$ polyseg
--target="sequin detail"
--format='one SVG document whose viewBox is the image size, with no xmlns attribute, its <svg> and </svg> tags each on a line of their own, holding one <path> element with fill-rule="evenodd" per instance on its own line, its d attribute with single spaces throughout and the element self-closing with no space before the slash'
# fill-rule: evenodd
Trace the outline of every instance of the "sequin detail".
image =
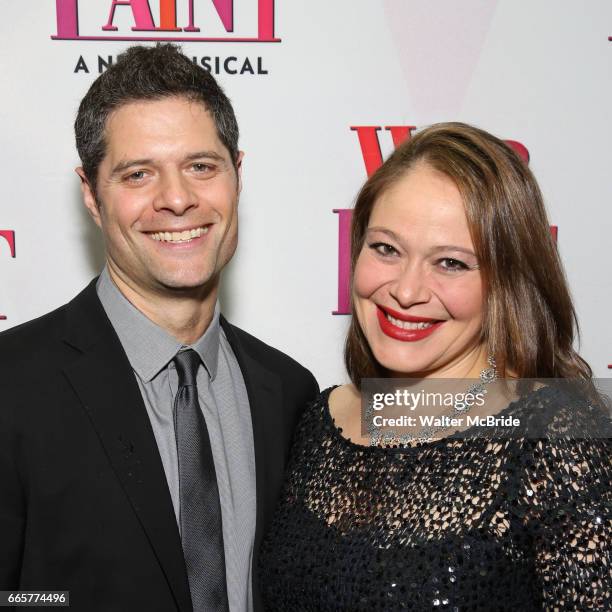
<svg viewBox="0 0 612 612">
<path fill-rule="evenodd" d="M 298 427 L 279 507 L 262 545 L 259 571 L 265 607 L 271 611 L 513 610 L 611 610 L 612 456 L 611 439 L 449 439 L 398 449 L 359 446 L 342 437 L 329 415 L 328 388 L 304 414 Z M 554 402 L 554 413 L 563 414 L 558 395 L 543 388 L 518 401 L 517 409 L 545 411 Z"/>
</svg>

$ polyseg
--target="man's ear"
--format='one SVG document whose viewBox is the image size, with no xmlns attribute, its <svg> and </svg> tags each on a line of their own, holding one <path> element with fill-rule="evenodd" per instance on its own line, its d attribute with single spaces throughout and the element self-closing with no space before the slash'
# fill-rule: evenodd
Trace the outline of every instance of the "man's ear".
<svg viewBox="0 0 612 612">
<path fill-rule="evenodd" d="M 81 190 L 84 204 L 92 218 L 98 227 L 101 227 L 100 210 L 93 190 L 86 176 L 82 167 L 77 167 L 75 170 L 81 180 Z"/>
<path fill-rule="evenodd" d="M 244 156 L 244 151 L 239 151 L 237 156 L 236 165 L 236 169 L 238 181 L 238 193 L 240 193 L 242 188 L 242 179 L 241 175 L 242 169 L 242 163 Z"/>
</svg>

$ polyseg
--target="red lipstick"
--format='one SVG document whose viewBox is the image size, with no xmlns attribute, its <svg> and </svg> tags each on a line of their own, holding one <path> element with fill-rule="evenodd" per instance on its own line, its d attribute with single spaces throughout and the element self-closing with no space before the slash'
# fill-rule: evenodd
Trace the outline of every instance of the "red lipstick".
<svg viewBox="0 0 612 612">
<path fill-rule="evenodd" d="M 396 340 L 408 342 L 419 341 L 429 336 L 441 326 L 445 322 L 425 317 L 412 316 L 400 313 L 385 307 L 377 306 L 377 315 L 380 327 L 384 334 Z M 424 329 L 405 329 L 397 326 L 390 322 L 385 313 L 387 313 L 394 318 L 404 321 L 415 323 L 423 322 L 433 324 Z"/>
</svg>

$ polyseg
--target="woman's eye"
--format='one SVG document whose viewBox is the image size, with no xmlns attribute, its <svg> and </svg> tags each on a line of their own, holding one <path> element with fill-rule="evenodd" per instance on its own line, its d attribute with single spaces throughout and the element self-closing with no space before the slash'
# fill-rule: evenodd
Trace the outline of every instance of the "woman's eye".
<svg viewBox="0 0 612 612">
<path fill-rule="evenodd" d="M 472 269 L 468 265 L 461 261 L 457 259 L 451 258 L 444 258 L 439 260 L 438 264 L 444 269 L 451 272 L 458 271 L 462 271 Z"/>
<path fill-rule="evenodd" d="M 368 246 L 379 254 L 383 256 L 389 256 L 393 255 L 397 253 L 396 249 L 392 246 L 386 243 L 379 242 L 377 243 L 373 243 Z"/>
</svg>

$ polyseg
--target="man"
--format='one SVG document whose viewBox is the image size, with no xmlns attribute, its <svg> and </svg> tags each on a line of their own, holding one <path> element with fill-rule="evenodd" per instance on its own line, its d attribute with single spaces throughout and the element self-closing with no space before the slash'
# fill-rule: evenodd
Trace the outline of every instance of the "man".
<svg viewBox="0 0 612 612">
<path fill-rule="evenodd" d="M 242 152 L 238 150 L 238 129 L 231 105 L 210 74 L 194 65 L 171 44 L 152 48 L 131 47 L 94 83 L 80 105 L 75 128 L 84 203 L 104 238 L 107 264 L 101 275 L 68 304 L 51 313 L 0 335 L 0 590 L 69 590 L 71 610 L 245 611 L 260 608 L 256 574 L 258 545 L 271 517 L 280 489 L 291 437 L 299 412 L 319 391 L 312 375 L 293 360 L 228 323 L 219 313 L 217 298 L 221 273 L 236 248 Z"/>
</svg>

